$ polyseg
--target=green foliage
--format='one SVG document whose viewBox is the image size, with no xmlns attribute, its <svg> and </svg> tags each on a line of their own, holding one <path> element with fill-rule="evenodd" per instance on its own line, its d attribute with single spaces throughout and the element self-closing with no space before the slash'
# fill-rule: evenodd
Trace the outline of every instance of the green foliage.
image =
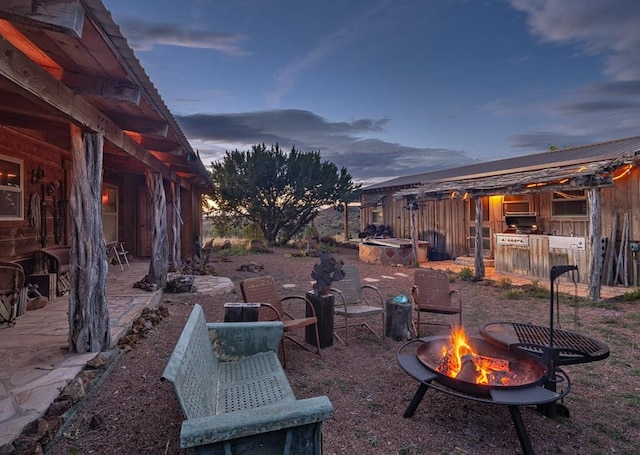
<svg viewBox="0 0 640 455">
<path fill-rule="evenodd" d="M 257 223 L 253 222 L 251 223 L 247 223 L 242 229 L 242 238 L 247 239 L 264 239 L 263 233 Z"/>
<path fill-rule="evenodd" d="M 502 289 L 511 289 L 512 285 L 512 280 L 508 277 L 502 277 L 500 281 L 500 283 L 499 287 Z"/>
<path fill-rule="evenodd" d="M 470 267 L 464 267 L 458 272 L 458 276 L 461 280 L 466 281 L 471 281 L 473 277 L 473 273 Z"/>
<path fill-rule="evenodd" d="M 315 217 L 321 206 L 332 205 L 346 198 L 359 187 L 353 183 L 345 168 L 338 169 L 333 163 L 321 160 L 319 152 L 301 152 L 293 148 L 289 154 L 285 153 L 276 145 L 268 148 L 264 144 L 252 146 L 251 151 L 242 152 L 237 150 L 227 153 L 221 161 L 212 163 L 211 175 L 214 191 L 209 195 L 220 211 L 232 216 L 241 217 L 258 225 L 267 241 L 285 243 L 302 230 Z"/>
<path fill-rule="evenodd" d="M 546 289 L 544 286 L 540 285 L 539 281 L 533 279 L 531 287 L 529 290 L 529 294 L 534 297 L 539 298 L 549 298 L 550 296 L 550 290 Z"/>
<path fill-rule="evenodd" d="M 627 292 L 622 295 L 622 300 L 625 301 L 634 301 L 640 299 L 640 288 L 636 288 L 635 290 Z"/>
</svg>

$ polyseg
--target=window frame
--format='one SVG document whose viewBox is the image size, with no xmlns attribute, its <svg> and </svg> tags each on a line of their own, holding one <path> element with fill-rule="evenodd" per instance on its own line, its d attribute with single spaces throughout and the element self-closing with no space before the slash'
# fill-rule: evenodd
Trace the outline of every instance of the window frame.
<svg viewBox="0 0 640 455">
<path fill-rule="evenodd" d="M 555 191 L 551 193 L 550 198 L 551 198 L 550 203 L 551 217 L 564 219 L 571 218 L 578 218 L 585 219 L 589 217 L 588 211 L 587 194 L 585 190 L 577 190 Z M 571 201 L 584 201 L 584 213 L 556 214 L 556 208 L 557 204 L 561 202 L 566 202 Z M 572 198 L 560 198 L 556 197 L 556 194 L 561 193 L 577 193 L 582 192 L 583 196 L 581 197 L 577 196 Z"/>
<path fill-rule="evenodd" d="M 3 192 L 13 193 L 17 194 L 17 207 L 15 215 L 4 215 L 0 214 L 0 221 L 24 221 L 25 218 L 24 213 L 24 200 L 25 190 L 24 167 L 24 160 L 0 154 L 0 160 L 12 163 L 17 164 L 19 168 L 19 186 L 17 187 L 6 185 L 2 185 L 0 180 L 0 193 Z"/>
</svg>

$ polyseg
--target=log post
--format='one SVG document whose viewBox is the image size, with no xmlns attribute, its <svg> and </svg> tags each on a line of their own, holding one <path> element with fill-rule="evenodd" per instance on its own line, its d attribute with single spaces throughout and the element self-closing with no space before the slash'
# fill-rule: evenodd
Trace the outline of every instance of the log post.
<svg viewBox="0 0 640 455">
<path fill-rule="evenodd" d="M 163 183 L 162 174 L 146 169 L 146 182 L 150 200 L 152 201 L 151 226 L 151 259 L 148 273 L 143 280 L 146 285 L 145 289 L 152 291 L 164 289 L 167 280 L 169 248 L 168 243 L 166 208 L 166 198 Z"/>
<path fill-rule="evenodd" d="M 70 207 L 72 224 L 72 240 L 70 258 L 69 331 L 69 348 L 71 352 L 82 353 L 108 350 L 110 343 L 110 329 L 106 295 L 106 283 L 108 268 L 101 213 L 101 198 L 103 159 L 103 137 L 93 132 L 82 132 L 76 125 L 71 125 L 72 179 L 70 195 Z"/>
<path fill-rule="evenodd" d="M 474 280 L 478 281 L 483 279 L 485 275 L 485 269 L 483 259 L 483 246 L 482 231 L 483 227 L 482 223 L 483 215 L 482 198 L 478 196 L 475 200 L 475 208 L 476 206 L 475 215 L 475 251 L 474 274 Z"/>
<path fill-rule="evenodd" d="M 179 270 L 181 263 L 181 227 L 183 223 L 181 212 L 181 201 L 180 186 L 174 182 L 171 183 L 172 199 L 172 207 L 173 207 L 171 220 L 172 238 L 170 260 L 171 261 L 170 265 L 173 270 Z"/>
<path fill-rule="evenodd" d="M 588 299 L 593 300 L 600 300 L 601 296 L 602 259 L 601 252 L 601 233 L 600 188 L 590 188 L 587 193 L 589 216 L 589 251 L 590 255 L 589 260 Z"/>
</svg>

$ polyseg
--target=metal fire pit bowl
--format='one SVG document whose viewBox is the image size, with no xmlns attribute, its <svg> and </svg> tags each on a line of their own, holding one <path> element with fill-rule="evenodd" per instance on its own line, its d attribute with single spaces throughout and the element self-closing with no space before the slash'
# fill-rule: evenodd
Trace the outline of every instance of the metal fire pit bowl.
<svg viewBox="0 0 640 455">
<path fill-rule="evenodd" d="M 450 344 L 449 336 L 442 335 L 424 338 L 422 344 L 416 349 L 416 355 L 421 364 L 437 376 L 436 381 L 444 386 L 461 393 L 481 397 L 489 397 L 492 390 L 514 390 L 543 384 L 545 380 L 544 369 L 542 365 L 534 360 L 523 355 L 500 348 L 482 338 L 468 337 L 469 343 L 478 354 L 485 356 L 509 361 L 511 371 L 516 372 L 509 385 L 498 384 L 494 385 L 478 384 L 455 378 L 437 371 L 436 368 L 442 358 L 442 349 Z"/>
</svg>

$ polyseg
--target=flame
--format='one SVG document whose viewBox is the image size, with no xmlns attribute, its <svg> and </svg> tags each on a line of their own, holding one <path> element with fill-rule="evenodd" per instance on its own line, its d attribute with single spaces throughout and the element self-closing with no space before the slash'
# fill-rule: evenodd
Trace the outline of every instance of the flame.
<svg viewBox="0 0 640 455">
<path fill-rule="evenodd" d="M 448 345 L 442 347 L 442 359 L 436 370 L 453 378 L 457 378 L 461 371 L 463 366 L 471 364 L 475 370 L 475 375 L 474 382 L 477 384 L 484 384 L 486 385 L 497 382 L 507 386 L 510 380 L 506 375 L 496 375 L 496 371 L 509 371 L 508 362 L 504 360 L 491 358 L 480 355 L 476 351 L 471 345 L 463 327 L 454 327 L 451 331 Z M 468 376 L 469 370 L 464 376 Z"/>
</svg>

